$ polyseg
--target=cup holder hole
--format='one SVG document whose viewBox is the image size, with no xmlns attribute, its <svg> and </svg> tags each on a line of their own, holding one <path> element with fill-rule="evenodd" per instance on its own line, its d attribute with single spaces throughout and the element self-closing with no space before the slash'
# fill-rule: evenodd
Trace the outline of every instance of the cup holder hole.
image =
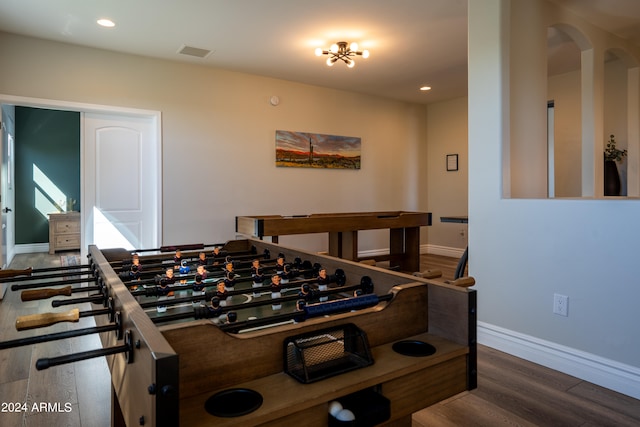
<svg viewBox="0 0 640 427">
<path fill-rule="evenodd" d="M 205 403 L 205 409 L 209 414 L 220 417 L 235 417 L 245 415 L 254 411 L 262 405 L 263 399 L 262 395 L 254 390 L 238 388 L 221 391 L 209 397 Z"/>
<path fill-rule="evenodd" d="M 405 356 L 420 357 L 428 356 L 432 355 L 436 352 L 436 348 L 432 345 L 428 343 L 422 341 L 416 340 L 405 340 L 396 342 L 392 345 L 392 349 L 396 352 Z"/>
</svg>

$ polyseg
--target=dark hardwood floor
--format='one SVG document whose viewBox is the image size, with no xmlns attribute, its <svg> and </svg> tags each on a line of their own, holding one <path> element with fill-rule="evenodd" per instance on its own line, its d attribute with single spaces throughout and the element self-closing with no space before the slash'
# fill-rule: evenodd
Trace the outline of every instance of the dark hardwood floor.
<svg viewBox="0 0 640 427">
<path fill-rule="evenodd" d="M 97 334 L 80 337 L 0 350 L 0 406 L 0 426 L 7 427 L 29 426 L 58 427 L 62 426 L 79 427 L 106 427 L 110 425 L 111 392 L 110 377 L 105 358 L 101 357 L 39 371 L 34 366 L 38 359 L 63 355 L 102 348 Z M 46 300 L 21 302 L 20 292 L 8 289 L 0 303 L 0 341 L 4 342 L 39 335 L 95 326 L 93 318 L 85 317 L 76 323 L 60 323 L 44 328 L 16 332 L 15 323 L 17 317 L 36 313 L 55 312 L 65 312 L 74 307 L 84 310 L 92 310 L 90 303 L 52 308 L 50 299 Z M 17 255 L 8 268 L 21 269 L 29 267 L 40 268 L 60 266 L 60 256 L 72 253 L 58 253 L 54 255 L 40 253 Z M 73 293 L 73 298 L 87 296 L 87 292 Z"/>
<path fill-rule="evenodd" d="M 413 418 L 413 427 L 522 425 L 528 426 L 640 426 L 640 401 L 483 346 L 478 347 L 478 388 L 458 395 L 416 413 Z M 100 343 L 96 335 L 0 350 L 0 402 L 7 410 L 12 403 L 13 411 L 0 412 L 0 427 L 37 426 L 106 427 L 110 425 L 110 376 L 103 357 L 55 367 L 41 371 L 35 369 L 36 359 L 100 348 Z M 14 325 L 17 317 L 28 314 L 56 311 L 67 311 L 69 307 L 51 308 L 50 300 L 21 302 L 19 293 L 8 290 L 0 304 L 0 342 L 36 335 L 94 326 L 93 318 L 82 318 L 77 324 L 63 323 L 38 330 L 16 332 Z M 421 271 L 440 270 L 443 274 L 439 280 L 452 280 L 458 259 L 434 255 L 421 255 Z M 9 268 L 44 267 L 59 265 L 61 254 L 17 255 Z M 80 310 L 90 310 L 91 306 L 87 303 L 80 305 Z M 46 410 L 33 410 L 44 404 L 50 404 Z M 15 410 L 15 404 L 21 404 L 20 410 Z"/>
</svg>

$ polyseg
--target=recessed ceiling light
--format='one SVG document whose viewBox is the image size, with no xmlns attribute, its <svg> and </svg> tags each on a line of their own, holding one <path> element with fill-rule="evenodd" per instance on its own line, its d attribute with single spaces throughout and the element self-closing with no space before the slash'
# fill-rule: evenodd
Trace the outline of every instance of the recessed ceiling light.
<svg viewBox="0 0 640 427">
<path fill-rule="evenodd" d="M 420 90 L 423 91 L 427 91 L 431 90 L 431 87 L 429 86 L 424 86 L 420 87 Z"/>
<path fill-rule="evenodd" d="M 112 21 L 108 19 L 102 18 L 104 19 L 98 19 L 97 21 L 98 25 L 109 28 L 114 27 L 115 27 L 115 23 Z"/>
</svg>

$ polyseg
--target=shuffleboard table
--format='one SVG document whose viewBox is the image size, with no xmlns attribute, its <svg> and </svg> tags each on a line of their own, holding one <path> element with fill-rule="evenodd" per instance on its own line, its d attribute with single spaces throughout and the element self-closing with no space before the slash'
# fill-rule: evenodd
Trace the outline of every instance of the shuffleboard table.
<svg viewBox="0 0 640 427">
<path fill-rule="evenodd" d="M 294 215 L 290 216 L 274 215 L 242 216 L 236 216 L 236 232 L 249 236 L 260 238 L 271 237 L 271 242 L 278 243 L 278 236 L 283 235 L 322 233 L 329 233 L 328 255 L 350 260 L 361 260 L 375 258 L 376 261 L 389 261 L 391 266 L 405 272 L 414 272 L 419 270 L 420 264 L 419 258 L 420 252 L 420 227 L 432 225 L 432 213 L 403 211 L 383 211 L 381 212 L 331 213 L 321 213 L 306 215 Z M 370 257 L 358 257 L 358 230 L 389 229 L 389 255 Z"/>
</svg>

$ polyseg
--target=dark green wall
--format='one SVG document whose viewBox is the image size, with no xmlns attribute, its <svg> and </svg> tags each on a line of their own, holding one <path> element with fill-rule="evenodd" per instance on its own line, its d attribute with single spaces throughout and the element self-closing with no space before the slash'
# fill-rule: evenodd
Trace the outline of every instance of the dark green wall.
<svg viewBox="0 0 640 427">
<path fill-rule="evenodd" d="M 16 219 L 15 240 L 16 244 L 48 243 L 48 218 L 36 208 L 36 193 L 47 194 L 46 189 L 34 181 L 34 164 L 58 188 L 66 195 L 76 200 L 75 210 L 79 210 L 80 202 L 80 113 L 23 107 L 16 107 L 15 112 L 15 190 L 16 203 L 15 208 Z M 48 194 L 46 196 L 51 203 L 57 204 L 61 200 L 52 200 Z"/>
</svg>

